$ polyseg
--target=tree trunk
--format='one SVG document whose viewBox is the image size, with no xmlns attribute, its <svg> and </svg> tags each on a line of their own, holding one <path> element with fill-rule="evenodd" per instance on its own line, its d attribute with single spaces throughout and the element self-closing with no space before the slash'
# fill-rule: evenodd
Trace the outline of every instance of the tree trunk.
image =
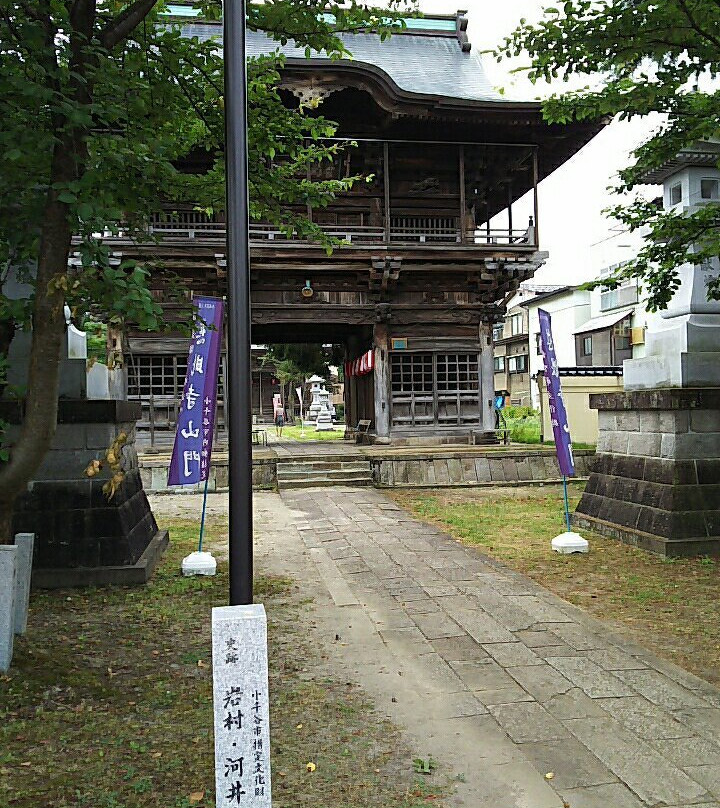
<svg viewBox="0 0 720 808">
<path fill-rule="evenodd" d="M 12 448 L 10 460 L 0 467 L 0 543 L 12 543 L 11 526 L 12 512 L 16 498 L 22 493 L 40 465 L 51 444 L 56 429 L 61 348 L 65 332 L 63 289 L 56 282 L 67 275 L 67 266 L 72 234 L 66 205 L 57 200 L 57 191 L 52 189 L 48 192 L 42 228 L 37 270 L 32 329 L 32 341 L 23 422 L 19 437 Z M 65 141 L 56 145 L 53 157 L 52 183 L 66 182 L 74 176 L 73 146 Z"/>
</svg>

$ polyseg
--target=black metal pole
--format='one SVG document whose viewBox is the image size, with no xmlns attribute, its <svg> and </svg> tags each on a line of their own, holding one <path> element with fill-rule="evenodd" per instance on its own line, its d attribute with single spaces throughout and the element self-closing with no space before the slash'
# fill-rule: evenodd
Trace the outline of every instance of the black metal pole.
<svg viewBox="0 0 720 808">
<path fill-rule="evenodd" d="M 230 605 L 250 604 L 253 600 L 253 553 L 250 349 L 251 337 L 247 147 L 247 97 L 245 31 L 245 0 L 225 0 L 223 41 L 225 81 L 225 131 L 227 247 L 228 317 L 229 416 L 227 420 L 229 435 L 229 537 Z"/>
</svg>

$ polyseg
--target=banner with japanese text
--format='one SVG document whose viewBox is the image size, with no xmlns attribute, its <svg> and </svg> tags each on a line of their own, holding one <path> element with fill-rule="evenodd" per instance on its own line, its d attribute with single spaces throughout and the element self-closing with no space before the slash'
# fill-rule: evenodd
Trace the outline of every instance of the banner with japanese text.
<svg viewBox="0 0 720 808">
<path fill-rule="evenodd" d="M 548 312 L 539 309 L 540 336 L 544 365 L 544 376 L 548 397 L 550 413 L 550 418 L 560 470 L 563 476 L 568 477 L 575 475 L 574 462 L 567 414 L 562 393 L 559 370 L 555 350 L 551 327 L 551 318 Z"/>
<path fill-rule="evenodd" d="M 187 485 L 202 482 L 208 478 L 212 448 L 216 407 L 223 318 L 223 300 L 213 298 L 197 297 L 192 302 L 197 308 L 197 323 L 193 333 L 189 351 L 187 369 L 167 485 Z"/>
</svg>

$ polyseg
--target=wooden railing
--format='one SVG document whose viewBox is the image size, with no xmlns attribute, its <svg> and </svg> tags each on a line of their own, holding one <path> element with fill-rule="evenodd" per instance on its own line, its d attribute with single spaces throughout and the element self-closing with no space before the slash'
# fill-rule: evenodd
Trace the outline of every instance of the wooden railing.
<svg viewBox="0 0 720 808">
<path fill-rule="evenodd" d="M 457 225 L 452 223 L 452 219 L 427 217 L 394 218 L 388 234 L 384 228 L 360 225 L 317 225 L 329 236 L 351 245 L 378 244 L 416 245 L 449 244 L 473 246 L 536 246 L 534 227 L 520 228 L 480 228 L 467 230 L 463 233 Z M 190 222 L 182 220 L 168 219 L 151 223 L 147 230 L 152 234 L 177 239 L 224 239 L 226 234 L 225 222 L 203 221 Z M 308 243 L 308 239 L 301 239 L 295 234 L 288 235 L 286 231 L 274 225 L 265 223 L 251 223 L 249 230 L 250 242 L 258 244 L 287 241 Z"/>
</svg>

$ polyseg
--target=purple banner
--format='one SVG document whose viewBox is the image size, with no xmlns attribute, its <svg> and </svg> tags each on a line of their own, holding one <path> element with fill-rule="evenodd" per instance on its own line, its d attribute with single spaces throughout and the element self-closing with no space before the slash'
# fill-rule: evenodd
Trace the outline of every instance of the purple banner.
<svg viewBox="0 0 720 808">
<path fill-rule="evenodd" d="M 198 297 L 192 301 L 197 308 L 198 322 L 194 330 L 188 356 L 187 369 L 167 485 L 187 485 L 206 481 L 209 473 L 215 418 L 223 318 L 223 301 L 218 299 Z"/>
<path fill-rule="evenodd" d="M 539 313 L 541 345 L 544 363 L 544 374 L 548 397 L 551 421 L 559 466 L 563 476 L 570 477 L 575 475 L 574 462 L 567 415 L 562 393 L 559 371 L 551 329 L 551 318 L 548 312 L 539 308 Z"/>
</svg>

